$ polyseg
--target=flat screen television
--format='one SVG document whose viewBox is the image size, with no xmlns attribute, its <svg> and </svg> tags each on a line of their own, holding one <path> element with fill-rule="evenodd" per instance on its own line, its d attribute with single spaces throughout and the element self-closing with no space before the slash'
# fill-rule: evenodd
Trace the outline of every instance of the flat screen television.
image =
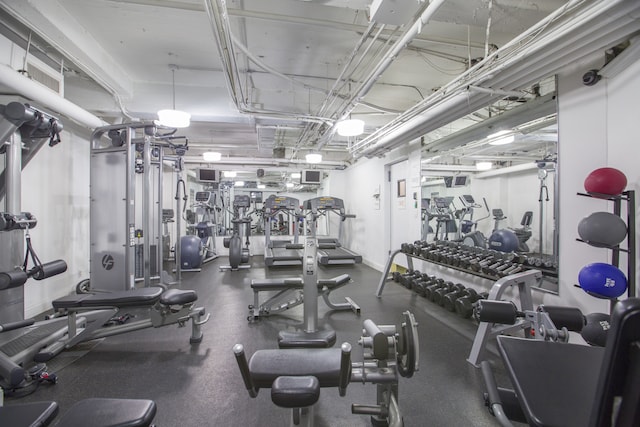
<svg viewBox="0 0 640 427">
<path fill-rule="evenodd" d="M 300 184 L 321 184 L 322 178 L 322 171 L 316 170 L 305 170 L 301 172 Z"/>
<path fill-rule="evenodd" d="M 197 169 L 197 180 L 201 182 L 218 183 L 220 180 L 220 171 L 213 169 Z"/>
<path fill-rule="evenodd" d="M 455 175 L 453 186 L 455 187 L 459 187 L 467 185 L 468 181 L 468 175 L 457 175 L 456 177 Z"/>
</svg>

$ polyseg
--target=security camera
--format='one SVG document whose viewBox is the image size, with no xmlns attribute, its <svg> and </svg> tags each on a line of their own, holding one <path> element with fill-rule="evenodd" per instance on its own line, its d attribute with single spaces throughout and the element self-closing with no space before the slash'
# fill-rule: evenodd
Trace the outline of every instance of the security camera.
<svg viewBox="0 0 640 427">
<path fill-rule="evenodd" d="M 593 69 L 585 73 L 582 78 L 583 84 L 587 86 L 591 86 L 595 85 L 598 81 L 600 81 L 602 77 L 599 73 L 599 70 Z"/>
</svg>

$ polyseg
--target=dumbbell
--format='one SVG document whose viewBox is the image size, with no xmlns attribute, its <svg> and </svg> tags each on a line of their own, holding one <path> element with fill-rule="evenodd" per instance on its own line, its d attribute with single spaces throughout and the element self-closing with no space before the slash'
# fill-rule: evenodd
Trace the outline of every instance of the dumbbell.
<svg viewBox="0 0 640 427">
<path fill-rule="evenodd" d="M 420 279 L 416 281 L 413 285 L 413 289 L 417 294 L 421 296 L 425 296 L 425 290 L 426 286 L 433 282 L 431 280 L 435 280 L 435 276 L 429 276 L 428 274 L 424 273 L 423 273 Z"/>
<path fill-rule="evenodd" d="M 399 271 L 395 271 L 393 272 L 392 273 L 392 280 L 395 282 L 399 282 L 401 273 Z"/>
<path fill-rule="evenodd" d="M 511 264 L 513 265 L 505 270 L 504 270 L 500 273 L 503 277 L 523 271 L 525 268 L 523 265 L 519 264 Z"/>
<path fill-rule="evenodd" d="M 444 295 L 442 299 L 441 304 L 446 309 L 451 312 L 455 311 L 455 301 L 459 298 L 466 294 L 466 288 L 461 284 L 455 284 L 452 291 Z"/>
<path fill-rule="evenodd" d="M 470 262 L 469 267 L 472 271 L 480 272 L 484 267 L 488 266 L 496 261 L 494 257 L 491 255 L 487 255 L 487 256 L 479 261 L 475 262 Z"/>
<path fill-rule="evenodd" d="M 433 295 L 436 290 L 444 286 L 446 287 L 445 282 L 442 278 L 435 278 L 431 283 L 431 284 L 426 286 L 425 289 L 425 298 L 429 299 L 429 300 L 433 301 Z"/>
<path fill-rule="evenodd" d="M 464 318 L 470 318 L 473 313 L 473 304 L 478 301 L 482 299 L 486 299 L 489 293 L 485 292 L 478 294 L 474 288 L 467 288 L 465 295 L 458 298 L 455 302 L 455 310 L 458 315 Z"/>
<path fill-rule="evenodd" d="M 402 275 L 401 274 L 400 283 L 408 289 L 411 289 L 412 284 L 412 280 L 415 278 L 419 278 L 420 277 L 422 273 L 418 270 L 414 270 L 410 272 Z"/>
<path fill-rule="evenodd" d="M 416 284 L 422 280 L 423 275 L 424 274 L 419 271 L 415 271 L 413 277 L 407 278 L 407 282 L 406 286 L 407 288 L 415 291 L 416 290 L 415 288 Z"/>
<path fill-rule="evenodd" d="M 446 282 L 444 286 L 435 290 L 432 295 L 432 301 L 437 304 L 443 306 L 443 301 L 444 295 L 455 290 L 457 286 L 458 287 L 463 285 L 459 284 L 454 285 L 453 282 Z"/>
</svg>

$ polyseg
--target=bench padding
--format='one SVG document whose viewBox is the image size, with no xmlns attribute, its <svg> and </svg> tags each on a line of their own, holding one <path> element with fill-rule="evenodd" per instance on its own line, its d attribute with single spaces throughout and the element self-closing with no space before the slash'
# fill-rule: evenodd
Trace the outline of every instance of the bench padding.
<svg viewBox="0 0 640 427">
<path fill-rule="evenodd" d="M 252 289 L 260 291 L 273 291 L 291 289 L 303 289 L 304 285 L 303 279 L 299 277 L 295 277 L 293 278 L 254 279 L 251 283 Z M 317 285 L 319 290 L 326 286 L 329 289 L 335 289 L 348 283 L 352 280 L 348 274 L 343 274 L 330 279 L 319 279 Z"/>
<path fill-rule="evenodd" d="M 39 402 L 16 404 L 11 404 L 0 407 L 0 426 L 4 426 L 8 427 L 13 426 L 44 426 L 49 425 L 58 412 L 58 405 L 54 402 L 49 401 L 47 402 Z"/>
<path fill-rule="evenodd" d="M 339 387 L 341 356 L 341 348 L 326 348 L 324 349 L 302 349 L 258 350 L 252 356 L 249 362 L 249 369 L 253 383 L 258 388 L 271 388 L 275 378 L 283 376 L 312 376 L 317 378 L 321 387 Z"/>
<path fill-rule="evenodd" d="M 318 401 L 320 393 L 320 385 L 318 379 L 312 376 L 282 376 L 275 379 L 272 385 L 271 392 L 271 398 L 274 404 L 281 407 L 288 408 L 299 408 L 311 406 Z"/>
<path fill-rule="evenodd" d="M 70 427 L 91 425 L 103 427 L 146 427 L 150 426 L 156 413 L 156 403 L 150 400 L 136 399 L 123 399 L 89 398 L 78 402 L 71 407 L 57 423 L 55 427 Z"/>
<path fill-rule="evenodd" d="M 163 292 L 163 288 L 159 287 L 148 287 L 125 291 L 121 291 L 109 293 L 89 294 L 76 294 L 63 297 L 53 301 L 53 309 L 86 308 L 93 308 L 109 306 L 120 307 L 145 306 L 156 304 Z"/>
</svg>

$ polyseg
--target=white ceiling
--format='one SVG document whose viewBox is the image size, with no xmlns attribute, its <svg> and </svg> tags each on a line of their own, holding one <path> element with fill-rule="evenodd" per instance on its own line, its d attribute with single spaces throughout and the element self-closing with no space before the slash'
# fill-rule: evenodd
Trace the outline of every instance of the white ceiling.
<svg viewBox="0 0 640 427">
<path fill-rule="evenodd" d="M 407 44 L 392 53 L 393 44 L 404 36 L 429 3 L 421 0 L 383 0 L 384 7 L 415 10 L 404 26 L 386 25 L 370 20 L 370 0 L 39 0 L 22 1 L 0 0 L 4 22 L 20 38 L 26 39 L 32 31 L 32 53 L 39 50 L 65 68 L 65 97 L 108 122 L 133 119 L 154 120 L 158 109 L 172 107 L 172 75 L 175 80 L 175 107 L 192 114 L 192 126 L 179 132 L 189 137 L 191 148 L 186 159 L 198 163 L 203 150 L 223 153 L 223 163 L 244 164 L 249 168 L 299 169 L 307 151 L 322 150 L 325 161 L 320 167 L 345 168 L 361 155 L 349 148 L 362 141 L 419 104 L 424 103 L 469 69 L 469 63 L 483 58 L 488 44 L 501 48 L 554 11 L 573 3 L 565 0 L 446 0 L 415 37 L 410 37 Z M 479 114 L 442 129 L 428 129 L 426 142 L 523 103 L 501 101 L 496 108 L 479 110 Z M 355 138 L 338 137 L 331 127 L 338 118 L 348 115 L 365 120 L 365 135 Z M 521 91 L 522 100 L 534 98 L 528 86 L 503 88 Z M 441 120 L 446 124 L 476 110 L 470 106 L 468 111 Z M 364 90 L 362 83 L 377 68 L 381 71 Z M 285 147 L 285 158 L 274 158 L 275 147 Z M 539 141 L 543 151 L 549 148 L 548 132 Z M 221 48 L 229 49 L 231 61 L 221 61 Z M 238 102 L 233 102 L 229 81 L 234 81 Z M 354 51 L 356 64 L 342 74 Z M 332 87 L 339 96 L 327 96 Z M 369 27 L 372 36 L 362 39 Z M 385 68 L 378 66 L 388 58 Z"/>
</svg>

